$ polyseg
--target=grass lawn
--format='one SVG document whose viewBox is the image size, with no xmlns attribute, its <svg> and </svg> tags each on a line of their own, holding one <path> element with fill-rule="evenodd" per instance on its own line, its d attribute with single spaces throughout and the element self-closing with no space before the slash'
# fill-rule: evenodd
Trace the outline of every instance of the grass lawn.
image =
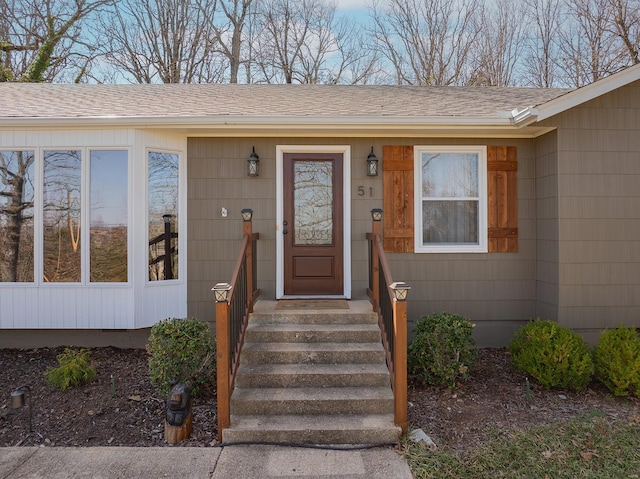
<svg viewBox="0 0 640 479">
<path fill-rule="evenodd" d="M 491 479 L 502 478 L 517 479 L 521 478 L 544 479 L 640 479 L 640 424 L 636 422 L 631 423 L 600 417 L 596 414 L 588 417 L 584 416 L 569 422 L 533 427 L 527 430 L 507 431 L 494 431 L 490 440 L 466 457 L 447 450 L 430 450 L 420 444 L 406 443 L 404 454 L 416 479 Z"/>
</svg>

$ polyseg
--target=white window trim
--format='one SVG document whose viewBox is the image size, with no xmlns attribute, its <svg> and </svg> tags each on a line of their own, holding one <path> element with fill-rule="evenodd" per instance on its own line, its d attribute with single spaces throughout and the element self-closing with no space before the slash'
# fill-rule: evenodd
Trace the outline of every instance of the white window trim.
<svg viewBox="0 0 640 479">
<path fill-rule="evenodd" d="M 430 145 L 428 146 L 414 146 L 414 238 L 415 242 L 414 249 L 415 253 L 487 253 L 488 249 L 487 208 L 487 146 L 450 146 Z M 471 244 L 448 243 L 423 245 L 422 241 L 423 219 L 422 204 L 422 152 L 434 152 L 474 154 L 478 154 L 478 193 L 479 197 L 478 214 L 478 244 Z"/>
</svg>

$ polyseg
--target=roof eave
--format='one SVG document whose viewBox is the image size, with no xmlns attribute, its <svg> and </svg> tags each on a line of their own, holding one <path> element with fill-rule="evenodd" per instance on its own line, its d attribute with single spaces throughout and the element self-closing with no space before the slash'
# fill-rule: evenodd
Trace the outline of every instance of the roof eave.
<svg viewBox="0 0 640 479">
<path fill-rule="evenodd" d="M 496 116 L 434 116 L 412 117 L 384 116 L 373 117 L 353 116 L 218 116 L 194 117 L 179 116 L 161 117 L 132 117 L 116 116 L 69 118 L 0 118 L 0 128 L 58 129 L 73 128 L 93 129 L 102 128 L 168 129 L 190 136 L 231 137 L 267 136 L 332 137 L 358 136 L 363 137 L 391 136 L 398 137 L 465 137 L 469 138 L 496 137 L 529 138 L 545 133 L 542 129 L 525 125 L 515 124 L 511 116 L 503 113 Z"/>
<path fill-rule="evenodd" d="M 622 71 L 570 92 L 547 102 L 541 105 L 537 106 L 538 114 L 537 121 L 541 121 L 580 105 L 605 94 L 609 93 L 618 88 L 623 87 L 635 81 L 640 80 L 640 65 L 635 65 Z"/>
</svg>

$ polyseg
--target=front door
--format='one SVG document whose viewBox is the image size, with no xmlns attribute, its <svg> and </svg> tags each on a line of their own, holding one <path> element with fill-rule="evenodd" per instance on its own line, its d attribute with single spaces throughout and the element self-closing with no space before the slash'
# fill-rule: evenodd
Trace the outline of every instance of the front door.
<svg viewBox="0 0 640 479">
<path fill-rule="evenodd" d="M 283 220 L 282 227 L 284 250 L 284 295 L 340 295 L 344 294 L 343 219 L 343 153 L 283 153 Z"/>
</svg>

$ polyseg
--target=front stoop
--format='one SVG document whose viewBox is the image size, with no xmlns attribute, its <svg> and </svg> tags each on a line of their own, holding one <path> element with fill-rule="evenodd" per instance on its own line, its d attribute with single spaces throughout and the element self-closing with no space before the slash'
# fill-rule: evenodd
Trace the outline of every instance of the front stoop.
<svg viewBox="0 0 640 479">
<path fill-rule="evenodd" d="M 350 301 L 350 310 L 321 310 L 313 311 L 275 310 L 275 302 L 258 302 L 249 322 L 236 379 L 236 386 L 231 398 L 231 425 L 223 434 L 225 443 L 258 442 L 302 444 L 382 444 L 397 443 L 402 429 L 394 425 L 394 399 L 376 318 L 368 302 Z"/>
</svg>

